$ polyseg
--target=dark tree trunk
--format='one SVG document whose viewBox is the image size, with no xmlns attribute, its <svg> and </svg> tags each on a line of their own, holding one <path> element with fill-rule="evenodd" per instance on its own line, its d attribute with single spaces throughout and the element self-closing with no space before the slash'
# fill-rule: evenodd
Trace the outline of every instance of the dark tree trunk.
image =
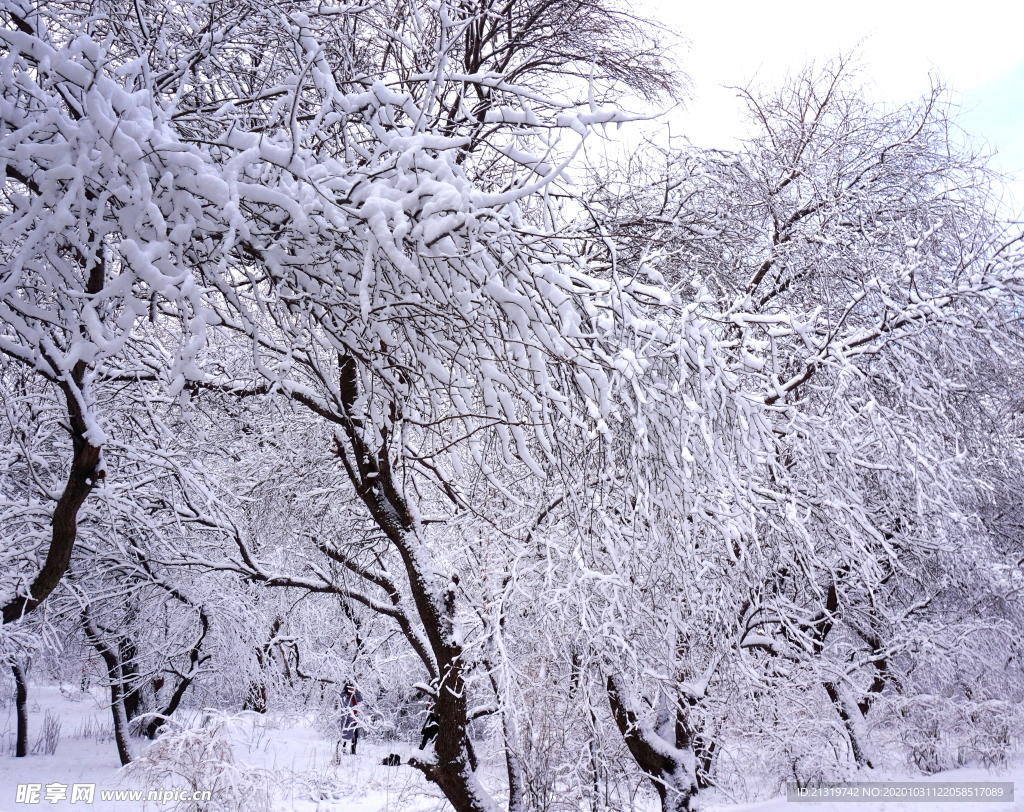
<svg viewBox="0 0 1024 812">
<path fill-rule="evenodd" d="M 57 502 L 51 522 L 51 543 L 43 566 L 30 586 L 27 594 L 17 596 L 1 608 L 3 624 L 14 622 L 33 610 L 55 589 L 68 570 L 77 536 L 77 519 L 80 508 L 98 481 L 107 475 L 101 467 L 101 448 L 90 444 L 86 438 L 89 428 L 87 419 L 83 413 L 81 396 L 88 367 L 84 360 L 79 360 L 71 370 L 70 381 L 62 380 L 60 385 L 65 397 L 73 451 L 71 467 L 64 490 Z M 105 283 L 105 263 L 101 256 L 91 263 L 86 293 L 100 294 Z"/>
<path fill-rule="evenodd" d="M 143 709 L 143 702 L 142 685 L 138 675 L 138 669 L 136 661 L 137 651 L 133 641 L 126 636 L 121 638 L 118 644 L 118 653 L 124 685 L 124 702 L 126 717 L 129 722 L 139 716 Z"/>
<path fill-rule="evenodd" d="M 460 664 L 456 655 L 444 662 L 449 677 L 441 683 L 436 698 L 435 711 L 439 721 L 439 729 L 435 742 L 435 761 L 428 761 L 411 757 L 409 764 L 418 769 L 430 780 L 436 783 L 457 812 L 494 812 L 493 803 L 475 775 L 475 759 L 468 733 L 468 715 L 465 685 Z"/>
<path fill-rule="evenodd" d="M 160 694 L 165 682 L 163 677 L 154 678 L 152 682 L 154 711 L 149 714 L 149 720 L 143 731 L 147 738 L 154 739 L 157 733 L 167 720 L 177 709 L 185 693 L 193 683 L 200 672 L 200 668 L 210 655 L 202 655 L 202 647 L 210 628 L 210 620 L 203 606 L 197 606 L 184 594 L 173 588 L 168 588 L 169 593 L 181 603 L 198 609 L 198 617 L 200 625 L 200 632 L 189 652 L 189 668 L 187 672 L 176 674 L 177 682 L 164 706 L 160 706 Z M 153 575 L 146 560 L 142 559 L 143 566 Z"/>
<path fill-rule="evenodd" d="M 872 634 L 870 635 L 862 635 L 871 649 L 875 671 L 872 681 L 863 697 L 858 701 L 857 705 L 862 717 L 867 715 L 873 702 L 890 683 L 890 674 L 888 666 L 888 659 L 885 655 L 883 644 L 879 636 Z"/>
<path fill-rule="evenodd" d="M 111 706 L 116 745 L 121 766 L 129 764 L 132 759 L 128 725 L 129 721 L 125 706 L 125 691 L 122 667 L 117 650 L 103 640 L 99 630 L 89 616 L 89 610 L 87 607 L 82 614 L 82 622 L 86 636 L 104 660 L 110 686 Z"/>
<path fill-rule="evenodd" d="M 862 717 L 856 705 L 850 707 L 835 683 L 827 681 L 822 684 L 828 696 L 843 722 L 846 730 L 855 762 L 859 767 L 872 766 L 864 751 L 858 731 Z M 809 624 L 801 629 L 810 636 L 813 646 L 813 652 L 817 656 L 823 652 L 827 638 L 839 616 L 839 602 L 836 580 L 831 580 L 827 594 L 824 610 Z"/>
<path fill-rule="evenodd" d="M 693 753 L 695 764 L 695 777 L 698 790 L 706 789 L 713 785 L 711 778 L 712 765 L 717 746 L 716 741 L 708 734 L 694 727 L 692 713 L 698 706 L 703 695 L 703 691 L 701 697 L 691 694 L 684 696 L 688 708 L 677 709 L 675 717 L 675 732 L 676 746 Z M 708 681 L 717 667 L 717 662 L 707 676 Z"/>
<path fill-rule="evenodd" d="M 854 718 L 853 714 L 861 714 L 856 706 L 850 708 L 836 685 L 831 682 L 825 682 L 824 687 L 829 697 L 844 723 L 855 762 L 860 767 L 872 767 L 872 763 L 864 751 L 858 730 L 858 720 Z"/>
<path fill-rule="evenodd" d="M 151 715 L 151 719 L 144 729 L 144 733 L 148 739 L 154 739 L 157 733 L 176 710 L 184 694 L 193 682 L 193 678 L 187 676 L 180 680 L 165 706 L 158 712 Z"/>
<path fill-rule="evenodd" d="M 242 710 L 250 710 L 262 714 L 267 713 L 267 689 L 265 681 L 262 678 L 257 680 L 251 680 L 248 687 L 246 697 L 243 703 Z"/>
<path fill-rule="evenodd" d="M 66 485 L 53 513 L 51 541 L 45 562 L 26 594 L 17 596 L 2 607 L 2 615 L 4 624 L 16 621 L 36 608 L 58 585 L 69 567 L 77 534 L 77 519 L 79 510 L 96 483 L 105 474 L 97 469 L 100 461 L 100 448 L 87 443 L 84 438 L 84 431 L 73 431 L 72 436 L 74 451 L 71 468 Z"/>
<path fill-rule="evenodd" d="M 339 354 L 339 390 L 344 410 L 336 419 L 346 433 L 347 445 L 337 442 L 337 452 L 356 491 L 378 526 L 389 540 L 402 560 L 418 620 L 430 650 L 426 653 L 417 634 L 410 631 L 409 617 L 396 617 L 410 642 L 430 669 L 436 686 L 435 709 L 439 724 L 434 760 L 411 758 L 409 764 L 420 771 L 440 788 L 456 812 L 494 812 L 496 805 L 475 774 L 475 759 L 469 737 L 469 719 L 464 671 L 466 658 L 452 631 L 455 591 L 440 589 L 429 556 L 417 534 L 417 529 L 399 483 L 393 475 L 390 456 L 391 437 L 387 428 L 380 429 L 380 445 L 374 449 L 365 442 L 360 423 L 352 417 L 359 397 L 358 363 L 352 356 Z M 392 418 L 397 420 L 398 406 L 392 403 Z M 457 586 L 458 578 L 453 574 L 452 583 Z"/>
<path fill-rule="evenodd" d="M 277 617 L 272 625 L 267 643 L 255 648 L 255 654 L 259 671 L 258 676 L 250 681 L 243 705 L 243 710 L 250 710 L 263 714 L 268 711 L 268 692 L 264 674 L 268 661 L 272 660 L 271 651 L 275 639 L 282 625 L 282 619 Z"/>
<path fill-rule="evenodd" d="M 713 786 L 712 775 L 712 769 L 714 757 L 717 747 L 717 741 L 700 734 L 695 740 L 695 745 L 694 749 L 697 762 L 697 768 L 696 773 L 698 788 L 702 790 Z"/>
<path fill-rule="evenodd" d="M 590 711 L 591 729 L 591 735 L 587 744 L 593 791 L 592 812 L 604 807 L 606 803 L 602 802 L 600 782 L 600 771 L 595 742 L 597 727 L 597 718 L 591 705 Z"/>
<path fill-rule="evenodd" d="M 614 675 L 608 675 L 606 689 L 612 713 L 621 734 L 634 760 L 653 783 L 660 799 L 662 812 L 689 812 L 691 801 L 698 791 L 695 774 L 695 761 L 691 747 L 679 747 L 667 741 L 647 725 L 643 724 L 636 710 L 632 707 L 624 680 Z"/>
<path fill-rule="evenodd" d="M 11 665 L 16 687 L 16 698 L 15 696 L 17 721 L 16 744 L 15 757 L 26 757 L 28 753 L 28 726 L 27 703 L 27 682 L 25 672 L 15 660 Z"/>
</svg>

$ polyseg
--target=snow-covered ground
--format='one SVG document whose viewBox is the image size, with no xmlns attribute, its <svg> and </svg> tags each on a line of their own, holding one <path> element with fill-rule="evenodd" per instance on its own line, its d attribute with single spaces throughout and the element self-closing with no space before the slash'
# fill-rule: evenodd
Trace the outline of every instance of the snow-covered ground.
<svg viewBox="0 0 1024 812">
<path fill-rule="evenodd" d="M 40 809 L 95 810 L 99 812 L 128 812 L 136 810 L 175 809 L 175 803 L 125 798 L 124 793 L 188 787 L 218 791 L 210 782 L 220 782 L 220 793 L 254 791 L 250 801 L 238 807 L 255 812 L 436 812 L 450 809 L 437 791 L 409 766 L 387 767 L 380 762 L 390 753 L 398 753 L 405 762 L 414 744 L 369 740 L 360 742 L 358 755 L 335 756 L 335 743 L 323 736 L 315 719 L 274 714 L 225 717 L 207 713 L 204 737 L 169 739 L 176 742 L 176 775 L 161 774 L 166 761 L 147 758 L 149 742 L 135 741 L 139 757 L 133 770 L 120 770 L 103 692 L 34 685 L 30 689 L 30 747 L 35 746 L 48 711 L 61 719 L 60 739 L 54 754 L 13 758 L 15 720 L 13 703 L 8 702 L 2 711 L 0 771 L 0 812 Z M 720 803 L 711 792 L 698 804 L 704 812 L 923 812 L 929 808 L 942 812 L 1002 812 L 1024 809 L 1024 798 L 1013 803 L 789 803 L 784 797 L 753 804 Z M 1020 761 L 998 770 L 962 769 L 922 778 L 879 772 L 862 780 L 1013 781 L 1024 794 L 1024 762 Z M 67 787 L 68 795 L 75 784 L 95 785 L 94 802 L 46 801 L 46 786 L 56 784 Z M 217 745 L 231 741 L 229 764 L 215 778 L 194 760 L 196 754 L 217 752 Z M 40 784 L 38 801 L 34 804 L 18 799 L 18 785 Z M 494 772 L 492 786 L 500 785 L 500 764 L 483 765 L 482 770 Z M 648 812 L 639 803 L 635 812 Z"/>
<path fill-rule="evenodd" d="M 233 744 L 236 781 L 250 779 L 271 789 L 273 812 L 415 812 L 444 809 L 446 805 L 438 791 L 409 766 L 387 767 L 380 762 L 390 753 L 398 753 L 404 763 L 416 745 L 396 742 L 360 741 L 357 755 L 342 754 L 335 763 L 335 744 L 320 732 L 314 719 L 250 713 L 231 717 L 208 715 L 207 726 L 219 727 L 219 734 Z M 30 685 L 29 711 L 30 749 L 36 743 L 48 710 L 61 720 L 60 740 L 54 755 L 32 754 L 22 759 L 13 757 L 15 721 L 13 702 L 2 709 L 0 772 L 0 812 L 33 809 L 91 809 L 97 812 L 125 812 L 147 809 L 174 809 L 174 802 L 105 799 L 102 793 L 181 788 L 193 782 L 198 789 L 206 789 L 201 770 L 182 758 L 176 777 L 147 776 L 145 769 L 127 773 L 120 768 L 108 709 L 98 688 L 86 694 L 66 687 Z M 69 797 L 74 784 L 96 784 L 92 805 L 67 799 L 48 804 L 45 798 L 46 785 L 67 785 Z M 37 805 L 17 801 L 18 784 L 41 784 Z M 134 742 L 144 762 L 149 742 L 137 738 Z M 191 715 L 192 723 L 202 719 L 199 713 Z"/>
</svg>

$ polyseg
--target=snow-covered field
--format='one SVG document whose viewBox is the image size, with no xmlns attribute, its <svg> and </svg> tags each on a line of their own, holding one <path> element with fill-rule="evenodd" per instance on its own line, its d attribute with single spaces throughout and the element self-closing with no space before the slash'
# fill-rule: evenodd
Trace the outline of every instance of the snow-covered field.
<svg viewBox="0 0 1024 812">
<path fill-rule="evenodd" d="M 252 794 L 236 808 L 280 812 L 440 812 L 450 808 L 437 791 L 409 766 L 387 767 L 381 763 L 386 755 L 397 752 L 405 762 L 415 744 L 368 740 L 360 742 L 358 755 L 335 756 L 334 743 L 321 734 L 316 718 L 250 713 L 232 717 L 196 713 L 183 717 L 194 725 L 204 721 L 206 733 L 186 739 L 172 735 L 163 741 L 177 743 L 174 774 L 167 774 L 168 761 L 157 759 L 150 743 L 136 740 L 137 760 L 132 769 L 122 771 L 117 759 L 109 713 L 99 688 L 86 693 L 65 687 L 32 685 L 30 697 L 30 747 L 36 744 L 48 711 L 61 719 L 60 739 L 55 753 L 13 758 L 14 707 L 9 702 L 3 710 L 0 768 L 0 812 L 33 809 L 91 809 L 101 812 L 186 808 L 186 804 L 134 798 L 127 794 L 181 788 L 217 791 L 220 800 L 251 790 Z M 703 794 L 698 807 L 705 812 L 923 812 L 931 803 L 789 803 L 784 797 L 751 804 L 721 802 L 712 791 Z M 878 772 L 863 776 L 863 780 L 1010 781 L 1024 789 L 1024 761 L 994 771 L 974 767 L 924 777 Z M 942 803 L 936 807 L 943 812 L 1001 812 L 1024 809 L 1024 798 L 1012 803 Z M 96 785 L 93 803 L 69 800 L 74 784 Z M 19 785 L 40 784 L 37 803 L 18 800 Z M 47 785 L 67 785 L 69 798 L 47 802 Z M 194 757 L 215 752 L 220 756 L 216 774 Z M 481 769 L 494 773 L 491 784 L 500 783 L 500 765 L 484 764 Z M 634 812 L 648 812 L 656 807 L 638 796 Z M 215 744 L 230 741 L 232 754 L 226 760 Z"/>
<path fill-rule="evenodd" d="M 390 812 L 443 809 L 441 796 L 408 766 L 386 767 L 380 763 L 388 753 L 397 752 L 405 760 L 414 745 L 360 741 L 358 755 L 341 754 L 340 763 L 334 763 L 334 742 L 328 740 L 316 729 L 315 720 L 250 713 L 229 718 L 206 715 L 207 728 L 214 728 L 233 745 L 235 772 L 221 781 L 250 782 L 270 789 L 272 809 L 305 812 Z M 50 686 L 30 686 L 30 748 L 37 741 L 47 710 L 60 714 L 61 738 L 54 755 L 32 754 L 24 758 L 13 758 L 15 720 L 13 702 L 3 710 L 3 756 L 0 760 L 0 812 L 32 809 L 32 804 L 17 802 L 18 784 L 42 784 L 37 809 L 91 809 L 101 812 L 175 808 L 174 802 L 104 799 L 103 793 L 186 787 L 192 781 L 199 790 L 215 788 L 204 786 L 202 769 L 182 758 L 177 776 L 163 778 L 120 769 L 108 709 L 102 702 L 102 693 L 98 688 L 86 694 Z M 45 799 L 45 785 L 58 783 L 70 787 L 76 784 L 96 784 L 93 804 L 64 800 L 49 804 Z M 135 739 L 139 754 L 145 762 L 148 742 Z M 192 723 L 203 721 L 203 714 L 192 714 Z M 262 806 L 253 798 L 252 809 Z"/>
</svg>

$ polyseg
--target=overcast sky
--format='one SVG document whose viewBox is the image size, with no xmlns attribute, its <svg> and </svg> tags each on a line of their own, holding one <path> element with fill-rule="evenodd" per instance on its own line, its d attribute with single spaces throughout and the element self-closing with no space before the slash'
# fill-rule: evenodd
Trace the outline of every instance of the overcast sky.
<svg viewBox="0 0 1024 812">
<path fill-rule="evenodd" d="M 773 84 L 809 60 L 824 61 L 842 51 L 858 50 L 863 76 L 879 100 L 902 102 L 918 97 L 929 88 L 929 72 L 939 76 L 958 96 L 964 111 L 959 123 L 969 132 L 985 138 L 999 153 L 996 166 L 1020 179 L 1014 186 L 1018 205 L 1024 197 L 1024 4 L 1007 0 L 974 0 L 968 3 L 946 4 L 899 0 L 861 0 L 857 3 L 827 3 L 804 0 L 761 1 L 730 0 L 717 4 L 642 0 L 641 12 L 668 24 L 690 40 L 689 50 L 683 52 L 683 67 L 692 80 L 692 99 L 686 108 L 671 114 L 673 135 L 681 131 L 701 146 L 729 146 L 730 138 L 743 132 L 741 109 L 734 93 L 720 86 L 745 84 L 751 80 Z"/>
</svg>

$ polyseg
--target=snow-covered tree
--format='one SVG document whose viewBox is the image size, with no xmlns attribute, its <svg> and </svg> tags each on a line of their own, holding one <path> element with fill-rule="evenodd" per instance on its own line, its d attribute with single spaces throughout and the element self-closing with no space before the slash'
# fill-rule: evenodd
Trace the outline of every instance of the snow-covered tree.
<svg viewBox="0 0 1024 812">
<path fill-rule="evenodd" d="M 942 567 L 958 567 L 951 553 L 980 529 L 971 517 L 981 470 L 964 452 L 969 437 L 978 456 L 1013 460 L 964 426 L 965 416 L 986 411 L 976 372 L 995 364 L 1013 365 L 1021 350 L 1014 325 L 1022 291 L 1020 237 L 1001 219 L 994 180 L 982 161 L 960 144 L 938 90 L 916 107 L 889 110 L 868 103 L 842 59 L 819 71 L 807 69 L 774 93 L 746 92 L 754 134 L 737 153 L 682 148 L 658 152 L 630 173 L 600 178 L 588 207 L 592 233 L 610 246 L 609 263 L 627 262 L 654 283 L 675 282 L 694 315 L 711 325 L 718 359 L 742 401 L 763 406 L 756 412 L 771 428 L 751 445 L 747 419 L 726 421 L 712 436 L 747 439 L 746 444 L 718 445 L 709 456 L 719 467 L 752 453 L 755 463 L 735 468 L 738 485 L 703 528 L 724 551 L 719 568 L 707 542 L 670 571 L 694 575 L 655 598 L 644 626 L 669 619 L 664 602 L 705 596 L 670 633 L 690 641 L 680 649 L 691 670 L 669 677 L 679 653 L 661 653 L 663 685 L 700 685 L 689 698 L 702 701 L 714 672 L 747 650 L 815 665 L 822 685 L 845 723 L 856 760 L 865 763 L 862 716 L 876 694 L 893 685 L 888 670 L 898 653 L 917 646 L 928 625 L 916 623 L 951 582 Z M 690 496 L 662 524 L 690 529 L 696 499 Z M 987 542 L 980 539 L 970 550 L 992 562 Z M 688 700 L 670 698 L 680 719 L 688 716 Z M 645 548 L 636 566 L 659 560 Z M 661 542 L 661 548 L 678 553 L 684 545 Z M 675 742 L 685 741 L 685 725 L 676 727 Z M 722 475 L 704 461 L 697 470 Z M 712 617 L 694 625 L 708 606 Z M 641 476 L 642 488 L 659 479 Z M 659 628 L 655 640 L 673 639 Z M 687 470 L 674 459 L 668 470 Z"/>
<path fill-rule="evenodd" d="M 410 760 L 460 812 L 497 810 L 502 789 L 517 812 L 562 794 L 597 806 L 600 782 L 645 775 L 666 810 L 688 810 L 730 725 L 809 695 L 865 763 L 864 712 L 881 697 L 908 714 L 907 687 L 947 679 L 953 661 L 923 650 L 967 632 L 965 586 L 983 583 L 988 607 L 978 649 L 993 652 L 1014 611 L 1003 493 L 1020 460 L 1015 437 L 964 431 L 965 415 L 997 415 L 1011 403 L 1024 269 L 1019 243 L 993 208 L 985 165 L 959 147 L 937 91 L 913 109 L 879 109 L 863 99 L 842 62 L 797 76 L 775 94 L 747 93 L 757 133 L 733 154 L 688 148 L 658 154 L 658 169 L 604 176 L 588 194 L 571 184 L 572 162 L 601 125 L 629 120 L 611 101 L 678 92 L 680 81 L 652 29 L 612 2 L 403 0 L 331 7 L 303 0 L 123 4 L 1 0 L 0 271 L 0 522 L 5 530 L 4 623 L 18 620 L 53 593 L 54 615 L 104 658 L 123 761 L 131 757 L 131 719 L 152 736 L 196 685 L 226 703 L 260 712 L 288 698 L 325 706 L 339 683 L 358 683 L 371 704 L 418 691 L 433 698 L 441 726 L 434 749 Z M 483 785 L 471 733 L 485 726 L 506 761 L 507 788 Z M 747 692 L 730 718 L 726 686 Z M 1003 381 L 1000 391 L 978 392 L 980 380 Z"/>
</svg>

